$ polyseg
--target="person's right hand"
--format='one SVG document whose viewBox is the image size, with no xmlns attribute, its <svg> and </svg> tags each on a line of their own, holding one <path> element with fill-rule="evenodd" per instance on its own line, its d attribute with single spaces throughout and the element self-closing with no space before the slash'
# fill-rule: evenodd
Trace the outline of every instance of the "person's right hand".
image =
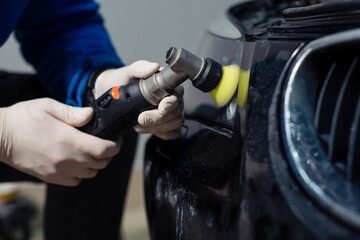
<svg viewBox="0 0 360 240">
<path fill-rule="evenodd" d="M 6 108 L 0 108 L 0 161 L 1 161 L 21 171 L 36 177 L 46 182 L 56 184 L 68 186 L 75 186 L 79 184 L 82 179 L 94 177 L 100 169 L 105 168 L 110 161 L 112 157 L 120 151 L 121 141 L 110 141 L 101 139 L 82 132 L 75 128 L 83 126 L 90 120 L 93 115 L 93 110 L 90 108 L 79 108 L 69 106 L 48 98 L 42 98 L 18 103 Z"/>
</svg>

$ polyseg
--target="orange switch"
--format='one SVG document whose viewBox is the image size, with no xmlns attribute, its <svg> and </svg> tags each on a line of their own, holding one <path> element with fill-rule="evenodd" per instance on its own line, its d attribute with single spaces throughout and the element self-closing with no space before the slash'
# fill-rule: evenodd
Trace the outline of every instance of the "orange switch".
<svg viewBox="0 0 360 240">
<path fill-rule="evenodd" d="M 120 96 L 119 91 L 119 87 L 113 87 L 111 90 L 111 94 L 114 99 L 119 99 Z"/>
</svg>

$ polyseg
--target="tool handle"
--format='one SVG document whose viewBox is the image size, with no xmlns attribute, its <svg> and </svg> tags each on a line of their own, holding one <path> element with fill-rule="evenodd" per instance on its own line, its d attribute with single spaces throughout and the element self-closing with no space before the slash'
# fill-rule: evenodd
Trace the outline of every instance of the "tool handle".
<svg viewBox="0 0 360 240">
<path fill-rule="evenodd" d="M 132 80 L 129 84 L 124 86 L 111 88 L 96 100 L 94 106 L 94 116 L 91 121 L 80 129 L 84 132 L 91 134 L 104 139 L 113 140 L 118 138 L 128 129 L 136 125 L 139 114 L 144 111 L 155 108 L 155 106 L 151 105 L 142 95 L 139 89 L 139 80 Z"/>
</svg>

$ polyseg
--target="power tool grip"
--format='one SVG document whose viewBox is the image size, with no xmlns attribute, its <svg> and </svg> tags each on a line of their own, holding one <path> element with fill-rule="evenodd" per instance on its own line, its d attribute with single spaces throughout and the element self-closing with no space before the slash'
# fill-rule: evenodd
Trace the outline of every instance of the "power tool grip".
<svg viewBox="0 0 360 240">
<path fill-rule="evenodd" d="M 118 138 L 128 129 L 136 125 L 139 114 L 144 111 L 155 108 L 152 104 L 145 100 L 140 91 L 139 86 L 139 80 L 132 80 L 129 84 L 124 86 L 111 88 L 96 100 L 93 107 L 94 111 L 94 117 L 90 122 L 80 129 L 85 132 L 104 139 L 113 140 Z"/>
<path fill-rule="evenodd" d="M 166 63 L 169 65 L 160 72 L 157 72 L 145 79 L 141 80 L 133 80 L 127 85 L 110 89 L 92 104 L 95 112 L 94 118 L 85 126 L 79 129 L 85 132 L 99 137 L 105 139 L 113 140 L 119 137 L 128 129 L 136 125 L 139 114 L 144 111 L 155 108 L 164 97 L 172 93 L 176 87 L 183 83 L 186 79 L 190 79 L 195 87 L 204 92 L 212 91 L 220 82 L 222 75 L 222 65 L 209 58 L 204 59 L 197 56 L 182 48 L 177 48 L 171 47 L 166 54 Z"/>
</svg>

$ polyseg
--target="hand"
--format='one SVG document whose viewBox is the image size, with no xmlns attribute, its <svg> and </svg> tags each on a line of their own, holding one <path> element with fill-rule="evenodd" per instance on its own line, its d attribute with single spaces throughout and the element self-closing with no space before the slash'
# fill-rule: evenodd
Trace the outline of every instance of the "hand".
<svg viewBox="0 0 360 240">
<path fill-rule="evenodd" d="M 183 123 L 183 110 L 184 106 L 183 101 L 183 87 L 179 86 L 175 91 L 173 95 L 168 96 L 161 100 L 157 109 L 142 112 L 138 118 L 138 124 L 133 128 L 139 133 L 151 133 L 165 140 L 174 139 L 180 136 L 181 132 L 181 127 Z M 100 74 L 95 83 L 94 95 L 96 99 L 109 89 L 115 86 L 125 85 L 135 78 L 145 79 L 160 69 L 159 64 L 141 60 L 125 67 L 117 69 L 110 69 L 105 71 Z"/>
<path fill-rule="evenodd" d="M 100 139 L 82 132 L 75 128 L 85 125 L 89 121 L 93 115 L 93 110 L 90 108 L 79 108 L 68 106 L 51 99 L 44 98 L 30 101 L 21 102 L 7 108 L 0 108 L 0 160 L 5 163 L 21 171 L 36 177 L 46 182 L 51 183 L 68 186 L 75 186 L 79 184 L 81 179 L 94 177 L 100 169 L 105 168 L 113 156 L 119 152 L 121 143 L 110 141 Z"/>
<path fill-rule="evenodd" d="M 138 125 L 133 128 L 139 133 L 150 133 L 155 135 L 162 139 L 167 140 L 179 138 L 181 134 L 181 127 L 183 123 L 183 111 L 184 107 L 183 100 L 183 87 L 179 86 L 175 91 L 173 95 L 168 96 L 161 100 L 157 109 L 142 112 L 138 118 Z"/>
</svg>

